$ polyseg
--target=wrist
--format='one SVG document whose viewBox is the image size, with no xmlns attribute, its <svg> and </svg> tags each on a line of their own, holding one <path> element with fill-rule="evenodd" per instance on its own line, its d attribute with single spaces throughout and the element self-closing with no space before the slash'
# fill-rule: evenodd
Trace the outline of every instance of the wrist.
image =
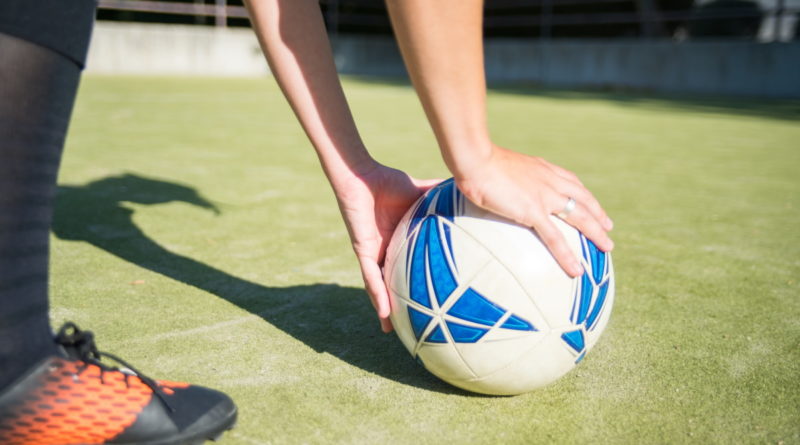
<svg viewBox="0 0 800 445">
<path fill-rule="evenodd" d="M 329 160 L 322 159 L 322 163 L 323 169 L 337 197 L 342 190 L 347 188 L 355 181 L 361 181 L 372 172 L 381 165 L 363 148 L 362 150 L 349 150 L 350 155 L 344 158 L 328 159 Z"/>
<path fill-rule="evenodd" d="M 481 170 L 491 161 L 499 147 L 495 146 L 488 138 L 484 140 L 466 141 L 461 142 L 457 145 L 453 145 L 446 148 L 443 153 L 447 166 L 454 178 L 458 181 L 468 180 L 480 174 Z"/>
</svg>

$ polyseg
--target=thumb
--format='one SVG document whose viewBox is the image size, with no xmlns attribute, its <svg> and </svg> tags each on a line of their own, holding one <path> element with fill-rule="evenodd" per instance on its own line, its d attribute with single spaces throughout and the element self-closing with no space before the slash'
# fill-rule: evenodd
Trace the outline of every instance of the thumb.
<svg viewBox="0 0 800 445">
<path fill-rule="evenodd" d="M 411 178 L 412 182 L 416 187 L 425 192 L 434 187 L 443 181 L 443 179 L 421 179 Z"/>
<path fill-rule="evenodd" d="M 389 317 L 391 311 L 388 292 L 385 285 L 381 271 L 377 263 L 371 259 L 363 258 L 359 258 L 362 274 L 365 284 L 365 288 L 376 311 L 383 331 L 388 333 L 393 329 Z"/>
</svg>

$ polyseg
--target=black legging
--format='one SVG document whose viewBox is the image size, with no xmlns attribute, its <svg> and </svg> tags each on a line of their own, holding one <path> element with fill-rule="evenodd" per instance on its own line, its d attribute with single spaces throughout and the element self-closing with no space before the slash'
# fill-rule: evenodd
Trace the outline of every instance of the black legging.
<svg viewBox="0 0 800 445">
<path fill-rule="evenodd" d="M 48 266 L 49 236 L 56 180 L 62 151 L 90 35 L 94 10 L 93 0 L 1 0 L 0 5 L 0 391 L 41 358 L 52 353 L 54 349 L 48 314 Z"/>
</svg>

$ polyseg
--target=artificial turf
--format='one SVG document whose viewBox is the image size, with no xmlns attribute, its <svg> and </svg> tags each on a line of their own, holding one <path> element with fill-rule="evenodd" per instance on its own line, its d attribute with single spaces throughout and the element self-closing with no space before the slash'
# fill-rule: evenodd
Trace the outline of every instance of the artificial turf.
<svg viewBox="0 0 800 445">
<path fill-rule="evenodd" d="M 370 307 L 331 192 L 303 133 L 272 79 L 222 79 L 86 77 L 82 84 L 63 163 L 53 237 L 51 290 L 53 324 L 71 319 L 96 332 L 100 348 L 118 354 L 154 377 L 189 381 L 225 390 L 240 406 L 240 424 L 219 442 L 223 444 L 361 443 L 800 443 L 800 128 L 800 104 L 788 102 L 759 102 L 505 88 L 489 92 L 491 129 L 497 143 L 546 158 L 578 173 L 615 220 L 617 296 L 610 324 L 598 345 L 576 369 L 550 387 L 516 397 L 475 396 L 441 383 L 413 361 L 394 335 L 382 335 Z M 402 83 L 350 79 L 344 84 L 365 140 L 377 159 L 421 177 L 446 177 L 447 173 L 412 88 Z"/>
</svg>

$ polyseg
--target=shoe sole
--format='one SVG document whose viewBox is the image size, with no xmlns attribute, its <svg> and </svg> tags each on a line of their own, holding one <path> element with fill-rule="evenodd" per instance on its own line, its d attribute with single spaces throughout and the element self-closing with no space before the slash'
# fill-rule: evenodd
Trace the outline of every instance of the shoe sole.
<svg viewBox="0 0 800 445">
<path fill-rule="evenodd" d="M 220 424 L 218 427 L 212 430 L 205 432 L 170 438 L 166 440 L 154 442 L 153 441 L 132 443 L 118 444 L 121 445 L 202 445 L 209 441 L 215 442 L 227 431 L 231 430 L 235 427 L 238 412 L 235 408 Z"/>
</svg>

